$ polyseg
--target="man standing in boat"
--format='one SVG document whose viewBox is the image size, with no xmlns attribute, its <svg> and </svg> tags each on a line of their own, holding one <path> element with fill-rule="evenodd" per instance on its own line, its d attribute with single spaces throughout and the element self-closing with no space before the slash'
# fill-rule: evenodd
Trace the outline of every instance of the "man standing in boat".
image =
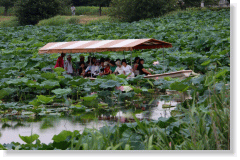
<svg viewBox="0 0 240 160">
<path fill-rule="evenodd" d="M 60 67 L 64 68 L 64 61 L 65 53 L 61 53 L 61 56 L 58 57 L 56 64 L 54 68 Z"/>
</svg>

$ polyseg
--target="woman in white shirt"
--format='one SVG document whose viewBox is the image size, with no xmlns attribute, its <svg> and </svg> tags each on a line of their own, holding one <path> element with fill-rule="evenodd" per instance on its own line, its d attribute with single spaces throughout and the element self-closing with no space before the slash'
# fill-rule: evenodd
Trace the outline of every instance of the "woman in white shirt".
<svg viewBox="0 0 240 160">
<path fill-rule="evenodd" d="M 121 61 L 116 61 L 117 68 L 115 69 L 114 74 L 116 74 L 121 75 L 119 74 L 124 74 L 123 71 L 121 64 Z"/>
<path fill-rule="evenodd" d="M 123 59 L 122 62 L 122 67 L 121 67 L 123 71 L 124 76 L 125 75 L 128 75 L 128 78 L 134 77 L 134 74 L 131 66 L 129 65 L 127 65 L 126 60 L 127 59 Z"/>
</svg>

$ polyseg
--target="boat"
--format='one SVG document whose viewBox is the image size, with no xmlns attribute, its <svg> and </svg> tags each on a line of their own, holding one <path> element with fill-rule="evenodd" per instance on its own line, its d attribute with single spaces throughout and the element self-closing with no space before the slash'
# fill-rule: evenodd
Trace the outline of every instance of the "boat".
<svg viewBox="0 0 240 160">
<path fill-rule="evenodd" d="M 150 38 L 148 39 L 130 39 L 108 40 L 92 40 L 82 41 L 60 42 L 51 42 L 46 44 L 46 45 L 39 49 L 39 54 L 63 53 L 90 53 L 90 55 L 95 53 L 96 52 L 104 52 L 108 51 L 117 52 L 122 51 L 124 55 L 124 51 L 142 50 L 145 49 L 155 49 L 162 48 L 163 50 L 163 61 L 164 59 L 164 48 L 171 48 L 172 44 L 170 43 Z M 192 70 L 183 70 L 179 71 L 171 72 L 166 73 L 150 75 L 144 76 L 144 78 L 152 79 L 165 78 L 163 77 L 181 78 L 185 78 L 190 76 L 193 72 Z M 90 80 L 94 80 L 97 78 L 89 77 Z M 132 51 L 131 53 L 131 67 L 132 65 Z M 165 66 L 163 67 L 164 73 L 165 71 Z"/>
</svg>

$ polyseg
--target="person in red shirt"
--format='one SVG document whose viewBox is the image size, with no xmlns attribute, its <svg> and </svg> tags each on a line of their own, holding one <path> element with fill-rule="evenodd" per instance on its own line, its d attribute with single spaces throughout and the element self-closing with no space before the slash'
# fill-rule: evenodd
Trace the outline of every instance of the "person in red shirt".
<svg viewBox="0 0 240 160">
<path fill-rule="evenodd" d="M 63 58 L 65 57 L 65 53 L 61 53 L 61 55 L 62 56 L 58 57 L 56 64 L 54 68 L 60 67 L 64 68 L 64 62 Z"/>
</svg>

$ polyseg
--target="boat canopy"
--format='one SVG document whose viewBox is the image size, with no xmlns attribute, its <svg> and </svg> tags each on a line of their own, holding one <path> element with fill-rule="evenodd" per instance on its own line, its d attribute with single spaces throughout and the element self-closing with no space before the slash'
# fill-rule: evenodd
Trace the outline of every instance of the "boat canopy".
<svg viewBox="0 0 240 160">
<path fill-rule="evenodd" d="M 46 45 L 39 49 L 39 54 L 50 53 L 92 53 L 96 52 L 115 51 L 128 51 L 145 49 L 166 48 L 171 48 L 172 44 L 170 43 L 154 39 L 121 39 L 117 40 L 101 40 L 81 41 L 61 42 L 55 42 L 47 43 Z"/>
</svg>

